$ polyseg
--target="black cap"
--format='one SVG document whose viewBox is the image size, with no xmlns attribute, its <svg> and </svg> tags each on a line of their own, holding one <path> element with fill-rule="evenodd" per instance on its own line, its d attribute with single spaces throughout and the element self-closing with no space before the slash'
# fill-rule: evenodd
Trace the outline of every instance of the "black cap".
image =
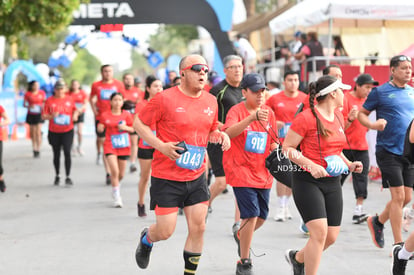
<svg viewBox="0 0 414 275">
<path fill-rule="evenodd" d="M 241 82 L 241 87 L 244 89 L 249 88 L 251 91 L 256 92 L 262 89 L 266 88 L 265 81 L 262 75 L 255 73 L 249 73 L 251 74 L 246 74 L 243 78 Z"/>
<path fill-rule="evenodd" d="M 358 76 L 355 82 L 360 86 L 365 85 L 363 84 L 368 84 L 379 85 L 379 82 L 374 80 L 372 76 L 369 74 L 362 74 Z"/>
<path fill-rule="evenodd" d="M 55 82 L 54 87 L 56 89 L 58 89 L 66 87 L 66 85 L 65 81 L 61 78 L 60 78 Z"/>
</svg>

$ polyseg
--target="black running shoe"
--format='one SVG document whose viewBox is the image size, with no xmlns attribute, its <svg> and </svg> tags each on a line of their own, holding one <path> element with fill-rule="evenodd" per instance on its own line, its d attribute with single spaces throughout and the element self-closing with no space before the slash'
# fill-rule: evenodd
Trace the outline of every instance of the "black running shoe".
<svg viewBox="0 0 414 275">
<path fill-rule="evenodd" d="M 6 190 L 6 186 L 4 180 L 0 180 L 0 192 L 5 192 Z"/>
<path fill-rule="evenodd" d="M 73 182 L 68 176 L 65 180 L 65 184 L 68 188 L 69 187 L 73 186 Z"/>
<path fill-rule="evenodd" d="M 147 216 L 145 207 L 144 203 L 143 205 L 137 204 L 137 208 L 138 216 L 141 217 L 145 217 Z"/>
<path fill-rule="evenodd" d="M 360 214 L 362 215 L 353 215 L 352 221 L 353 219 L 353 224 L 360 224 L 364 222 L 368 219 L 368 215 L 364 214 Z"/>
<path fill-rule="evenodd" d="M 252 268 L 252 266 L 251 259 L 241 259 L 241 260 L 237 262 L 236 273 L 236 275 L 253 275 Z"/>
<path fill-rule="evenodd" d="M 59 176 L 55 176 L 54 185 L 57 186 L 59 185 L 60 181 L 60 177 Z"/>
<path fill-rule="evenodd" d="M 235 241 L 237 245 L 238 253 L 239 257 L 241 257 L 240 241 L 238 234 L 238 230 L 234 231 L 233 232 L 233 236 Z"/>
<path fill-rule="evenodd" d="M 384 231 L 383 233 L 384 226 L 382 225 L 378 225 L 378 216 L 369 216 L 367 220 L 368 227 L 372 237 L 372 239 L 375 245 L 379 248 L 383 248 L 384 246 Z"/>
<path fill-rule="evenodd" d="M 403 246 L 400 244 L 395 244 L 392 250 L 392 254 L 391 271 L 393 275 L 405 275 L 406 266 L 407 264 L 407 260 L 402 260 L 398 258 L 398 254 L 400 250 L 401 250 Z"/>
<path fill-rule="evenodd" d="M 144 244 L 142 241 L 143 236 L 148 232 L 148 228 L 144 228 L 142 232 L 141 233 L 139 242 L 138 246 L 136 250 L 135 256 L 136 260 L 138 266 L 143 269 L 147 268 L 148 264 L 149 264 L 150 256 L 152 248 Z"/>
<path fill-rule="evenodd" d="M 295 258 L 297 251 L 295 250 L 287 250 L 285 253 L 285 257 L 286 261 L 290 264 L 292 271 L 292 273 L 290 274 L 297 275 L 304 275 L 304 263 L 299 263 Z"/>
</svg>

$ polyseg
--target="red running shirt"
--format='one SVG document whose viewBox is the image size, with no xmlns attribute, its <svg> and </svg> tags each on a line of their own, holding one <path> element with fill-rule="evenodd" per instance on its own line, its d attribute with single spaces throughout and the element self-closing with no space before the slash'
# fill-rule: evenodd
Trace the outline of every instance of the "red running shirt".
<svg viewBox="0 0 414 275">
<path fill-rule="evenodd" d="M 218 118 L 217 114 L 218 108 L 216 98 L 204 90 L 198 98 L 189 97 L 181 92 L 177 86 L 176 86 L 157 94 L 140 112 L 139 117 L 143 123 L 150 126 L 155 123 L 156 134 L 159 139 L 164 142 L 177 142 L 185 141 L 189 150 L 174 162 L 157 150 L 154 153 L 154 158 L 152 162 L 152 175 L 153 177 L 182 182 L 195 180 L 201 176 L 205 170 L 205 149 L 207 145 L 210 132 L 218 129 Z"/>
<path fill-rule="evenodd" d="M 41 114 L 44 101 L 46 100 L 46 95 L 44 91 L 40 89 L 37 93 L 33 93 L 29 91 L 26 92 L 24 96 L 24 102 L 27 102 L 28 108 L 28 114 Z"/>
<path fill-rule="evenodd" d="M 284 127 L 278 131 L 278 135 L 282 143 L 285 136 L 290 126 L 290 123 L 294 120 L 294 116 L 301 104 L 305 99 L 308 96 L 302 92 L 299 92 L 297 96 L 293 98 L 285 95 L 283 91 L 270 97 L 266 103 L 273 111 L 275 115 L 277 121 L 281 121 L 285 123 L 285 127 Z"/>
<path fill-rule="evenodd" d="M 100 115 L 105 112 L 111 110 L 110 101 L 110 97 L 113 93 L 118 92 L 124 94 L 124 88 L 123 83 L 115 79 L 113 79 L 112 83 L 104 83 L 101 81 L 94 82 L 92 85 L 91 90 L 90 98 L 97 97 L 96 105 L 97 109 L 98 115 L 96 119 L 98 120 L 100 119 Z"/>
<path fill-rule="evenodd" d="M 347 137 L 349 143 L 351 147 L 351 149 L 347 143 L 344 149 L 361 150 L 368 150 L 368 144 L 366 138 L 366 134 L 368 129 L 361 124 L 356 118 L 346 130 L 345 133 Z M 345 94 L 343 110 L 342 111 L 345 121 L 347 120 L 348 114 L 354 105 L 357 106 L 358 110 L 360 109 L 365 101 L 365 98 L 358 98 L 352 95 L 350 91 Z"/>
<path fill-rule="evenodd" d="M 332 131 L 328 137 L 319 136 L 320 146 L 319 145 L 317 132 L 316 119 L 309 108 L 300 113 L 293 121 L 290 130 L 292 130 L 304 138 L 299 145 L 303 155 L 311 160 L 315 163 L 327 168 L 327 164 L 324 158 L 328 156 L 335 155 L 339 156 L 346 143 L 346 139 L 342 125 L 344 125 L 343 115 L 339 110 L 335 110 L 335 119 L 331 122 L 323 118 L 321 114 L 315 109 L 318 116 L 326 129 Z"/>
<path fill-rule="evenodd" d="M 265 159 L 270 153 L 270 145 L 275 142 L 273 133 L 269 129 L 269 125 L 276 130 L 276 120 L 273 111 L 266 105 L 261 108 L 269 110 L 269 122 L 262 121 L 263 126 L 268 129 L 268 134 L 258 121 L 253 122 L 239 135 L 231 139 L 231 148 L 227 151 L 223 152 L 223 167 L 225 171 L 227 183 L 234 187 L 247 187 L 268 189 L 272 188 L 273 178 L 265 166 Z M 248 117 L 250 114 L 243 101 L 230 109 L 227 115 L 225 124 L 222 130 L 224 130 Z"/>
<path fill-rule="evenodd" d="M 144 99 L 138 103 L 137 104 L 135 110 L 135 112 L 138 116 L 142 110 L 148 104 L 148 100 Z M 153 147 L 152 147 L 141 138 L 140 138 L 138 143 L 138 147 L 142 149 L 153 149 Z M 150 126 L 150 127 L 154 134 L 156 134 L 156 130 L 155 123 Z"/>
<path fill-rule="evenodd" d="M 105 126 L 106 132 L 104 144 L 104 154 L 113 154 L 119 156 L 130 156 L 130 145 L 131 145 L 129 133 L 118 129 L 118 125 L 123 121 L 127 124 L 125 125 L 132 127 L 133 120 L 132 115 L 128 112 L 124 110 L 120 115 L 115 115 L 110 111 L 102 113 L 99 122 Z"/>
<path fill-rule="evenodd" d="M 43 108 L 43 114 L 47 115 L 55 113 L 59 115 L 49 120 L 49 131 L 56 133 L 62 133 L 67 132 L 73 129 L 73 113 L 76 109 L 76 107 L 71 96 L 66 95 L 62 98 L 57 98 L 53 96 L 47 99 Z"/>
<path fill-rule="evenodd" d="M 70 95 L 72 98 L 77 108 L 81 108 L 81 106 L 85 104 L 85 101 L 88 97 L 85 91 L 83 90 L 79 90 L 79 92 L 75 93 L 70 93 Z"/>
<path fill-rule="evenodd" d="M 0 122 L 3 118 L 1 116 L 5 111 L 4 107 L 0 105 Z M 3 133 L 3 129 L 4 127 L 0 127 L 0 141 L 3 141 L 4 139 Z M 6 127 L 8 126 L 4 126 Z"/>
<path fill-rule="evenodd" d="M 132 86 L 130 90 L 124 89 L 123 97 L 124 95 L 124 101 L 129 100 L 135 103 L 139 102 L 140 101 L 144 98 L 144 94 L 146 94 L 141 90 L 134 86 L 133 88 Z"/>
</svg>

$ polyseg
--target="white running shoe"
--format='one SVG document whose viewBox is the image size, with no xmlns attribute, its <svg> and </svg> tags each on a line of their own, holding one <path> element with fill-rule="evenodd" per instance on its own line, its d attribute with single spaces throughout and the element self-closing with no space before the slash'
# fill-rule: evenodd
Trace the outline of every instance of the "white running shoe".
<svg viewBox="0 0 414 275">
<path fill-rule="evenodd" d="M 274 220 L 280 222 L 284 222 L 286 220 L 285 217 L 285 208 L 283 207 L 278 207 L 276 211 L 277 211 L 275 217 L 274 215 Z"/>
<path fill-rule="evenodd" d="M 404 207 L 403 210 L 403 217 L 402 226 L 404 231 L 406 232 L 410 231 L 409 230 L 410 225 L 414 218 L 414 210 L 412 208 Z"/>
<path fill-rule="evenodd" d="M 123 206 L 122 198 L 121 197 L 119 193 L 113 193 L 113 206 L 116 208 L 122 208 Z"/>
<path fill-rule="evenodd" d="M 291 214 L 288 206 L 287 205 L 284 209 L 284 215 L 286 220 L 290 220 L 292 219 L 292 215 Z"/>
</svg>

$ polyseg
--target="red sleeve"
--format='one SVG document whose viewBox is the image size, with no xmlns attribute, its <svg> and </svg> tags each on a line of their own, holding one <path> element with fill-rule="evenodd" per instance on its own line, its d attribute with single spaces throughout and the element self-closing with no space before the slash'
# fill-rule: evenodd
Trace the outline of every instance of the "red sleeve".
<svg viewBox="0 0 414 275">
<path fill-rule="evenodd" d="M 344 96 L 343 105 L 342 112 L 344 120 L 344 121 L 348 119 L 349 109 L 350 111 L 349 104 L 349 99 L 348 101 L 347 96 Z"/>
<path fill-rule="evenodd" d="M 218 129 L 219 124 L 218 119 L 218 110 L 217 108 L 217 112 L 216 112 L 214 121 L 210 130 L 210 132 L 212 132 Z"/>
<path fill-rule="evenodd" d="M 302 47 L 301 52 L 302 52 L 306 55 L 308 56 L 312 53 L 311 52 L 308 46 L 306 45 Z"/>
<path fill-rule="evenodd" d="M 126 111 L 127 116 L 126 117 L 126 122 L 127 126 L 128 126 L 132 127 L 133 123 L 133 118 L 131 113 L 127 112 Z"/>
<path fill-rule="evenodd" d="M 0 114 L 3 114 L 5 111 L 4 107 L 1 105 L 0 106 Z"/>
<path fill-rule="evenodd" d="M 155 97 L 151 99 L 147 105 L 140 111 L 139 116 L 141 120 L 145 125 L 150 126 L 161 119 L 163 114 L 163 98 L 162 93 L 158 93 Z"/>
<path fill-rule="evenodd" d="M 304 112 L 299 113 L 297 116 L 293 121 L 290 128 L 291 129 L 298 134 L 303 137 L 305 137 L 307 130 L 308 123 L 304 114 Z"/>
<path fill-rule="evenodd" d="M 46 114 L 50 114 L 49 110 L 50 108 L 49 109 L 49 104 L 50 100 L 48 98 L 45 103 L 42 111 L 42 115 Z"/>
<path fill-rule="evenodd" d="M 24 101 L 29 103 L 28 98 L 28 93 L 30 92 L 26 92 L 24 95 Z"/>
<path fill-rule="evenodd" d="M 92 97 L 97 95 L 97 93 L 96 84 L 94 83 L 93 82 L 91 89 L 90 98 L 94 98 Z"/>
<path fill-rule="evenodd" d="M 222 128 L 222 131 L 225 131 L 226 129 L 239 122 L 239 118 L 237 114 L 237 105 L 236 105 L 229 109 L 227 116 L 226 117 L 226 121 Z"/>
<path fill-rule="evenodd" d="M 45 102 L 46 98 L 46 94 L 45 91 L 41 90 L 40 91 L 42 94 L 42 99 L 43 97 L 42 101 Z"/>
</svg>

